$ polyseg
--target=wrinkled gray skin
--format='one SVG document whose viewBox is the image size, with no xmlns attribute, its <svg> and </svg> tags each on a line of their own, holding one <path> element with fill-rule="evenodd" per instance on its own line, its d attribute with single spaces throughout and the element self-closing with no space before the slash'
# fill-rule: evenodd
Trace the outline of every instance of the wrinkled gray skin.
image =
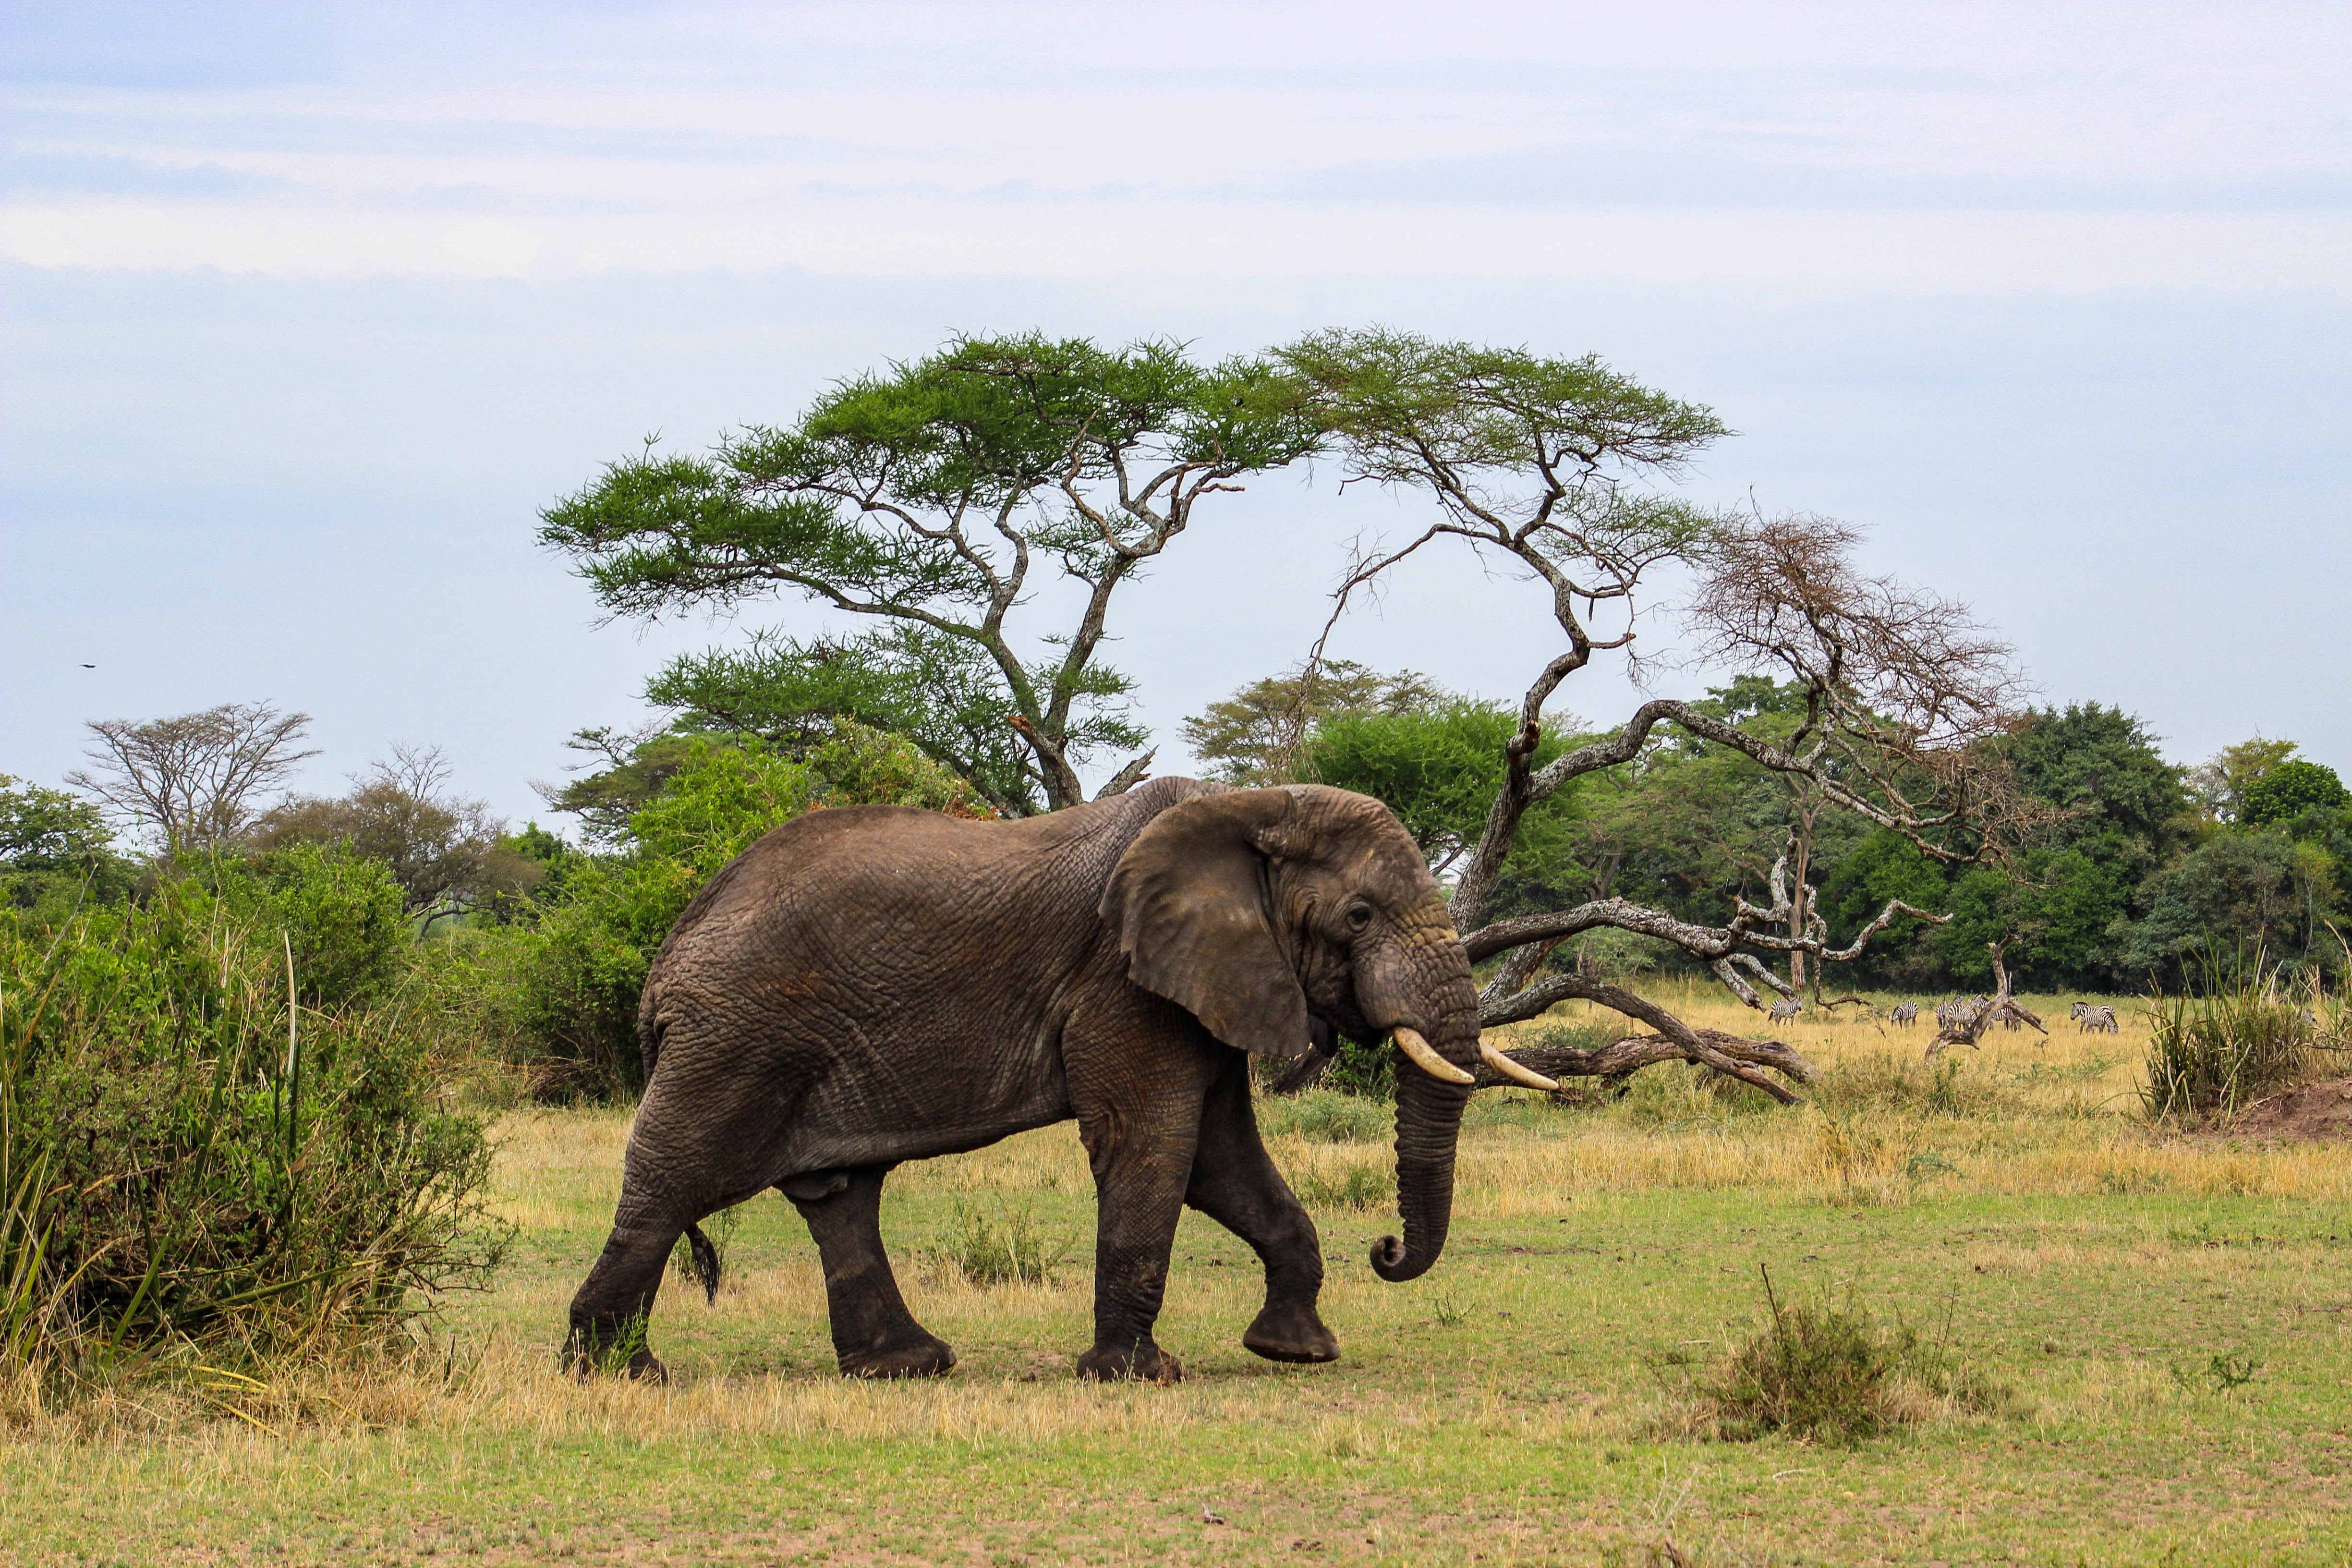
<svg viewBox="0 0 2352 1568">
<path fill-rule="evenodd" d="M 1095 1341 L 1077 1363 L 1082 1376 L 1171 1379 L 1181 1369 L 1152 1339 L 1180 1212 L 1188 1203 L 1249 1242 L 1265 1265 L 1266 1301 L 1243 1342 L 1270 1360 L 1329 1362 L 1339 1345 L 1316 1311 L 1323 1268 L 1315 1226 L 1263 1148 L 1250 1100 L 1247 1054 L 1300 1055 L 1314 1020 L 1366 1040 L 1408 1026 L 1465 1069 L 1478 1061 L 1472 970 L 1423 857 L 1389 811 L 1371 798 L 1318 785 L 1245 791 L 1164 778 L 1121 796 L 1028 820 L 979 823 L 895 806 L 822 810 L 773 831 L 717 875 L 683 914 L 650 969 L 639 1024 L 650 1079 L 625 1158 L 624 1187 L 609 1242 L 571 1305 L 572 1354 L 585 1366 L 627 1348 L 634 1373 L 664 1375 L 639 1337 L 676 1241 L 702 1217 L 775 1186 L 798 1206 L 820 1247 L 840 1368 L 858 1376 L 936 1375 L 956 1358 L 910 1316 L 893 1279 L 877 1226 L 881 1183 L 895 1163 L 978 1148 L 1015 1132 L 1076 1117 L 1098 1190 Z M 1468 1089 L 1439 1082 L 1398 1056 L 1397 1155 L 1402 1238 L 1382 1237 L 1371 1263 L 1384 1279 L 1411 1279 L 1434 1264 L 1448 1232 L 1456 1135 Z"/>
</svg>

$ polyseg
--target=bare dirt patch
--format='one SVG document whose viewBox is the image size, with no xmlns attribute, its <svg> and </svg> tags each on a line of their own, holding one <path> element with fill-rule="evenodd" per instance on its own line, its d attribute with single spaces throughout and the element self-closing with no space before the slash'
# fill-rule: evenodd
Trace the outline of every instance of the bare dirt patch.
<svg viewBox="0 0 2352 1568">
<path fill-rule="evenodd" d="M 2226 1135 L 2294 1141 L 2352 1141 L 2352 1077 L 2338 1077 L 2300 1085 L 2249 1107 L 2213 1131 Z"/>
</svg>

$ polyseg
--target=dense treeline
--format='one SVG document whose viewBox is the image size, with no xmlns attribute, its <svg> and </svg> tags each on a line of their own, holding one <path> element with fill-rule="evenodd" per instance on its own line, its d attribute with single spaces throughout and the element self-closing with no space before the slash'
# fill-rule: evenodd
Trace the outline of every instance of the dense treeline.
<svg viewBox="0 0 2352 1568">
<path fill-rule="evenodd" d="M 1990 981 L 1989 943 L 2005 939 L 2021 987 L 2115 992 L 2179 981 L 2213 950 L 2261 952 L 2268 962 L 2337 969 L 2347 958 L 2336 931 L 2352 898 L 2352 808 L 2333 770 L 2295 757 L 2294 743 L 2256 739 L 2192 769 L 2168 763 L 2140 720 L 2096 702 L 2027 711 L 1990 747 L 2041 812 L 2039 825 L 2004 863 L 1955 868 L 1734 750 L 1690 736 L 1662 739 L 1634 762 L 1586 777 L 1529 817 L 1502 882 L 1501 914 L 1624 896 L 1702 925 L 1723 923 L 1739 896 L 1762 902 L 1772 868 L 1784 856 L 1841 944 L 1892 899 L 1953 917 L 1942 926 L 1904 917 L 1824 983 L 1923 991 L 1977 987 Z M 1442 868 L 1475 836 L 1499 778 L 1514 716 L 1498 705 L 1447 695 L 1422 678 L 1342 665 L 1258 681 L 1187 722 L 1186 736 L 1213 772 L 1236 784 L 1318 779 L 1388 800 Z M 1787 685 L 1748 676 L 1712 690 L 1700 708 L 1758 733 L 1786 732 L 1802 717 L 1801 695 Z M 1551 958 L 1619 971 L 1690 965 L 1674 950 L 1624 932 L 1594 931 Z M 1546 737 L 1538 762 L 1584 739 L 1571 719 Z"/>
</svg>

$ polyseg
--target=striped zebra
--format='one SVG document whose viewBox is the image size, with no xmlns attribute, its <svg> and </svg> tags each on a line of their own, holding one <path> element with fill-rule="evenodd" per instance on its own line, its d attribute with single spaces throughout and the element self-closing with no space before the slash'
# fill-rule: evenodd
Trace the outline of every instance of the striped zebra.
<svg viewBox="0 0 2352 1568">
<path fill-rule="evenodd" d="M 1916 1002 L 1907 1000 L 1895 1005 L 1891 1013 L 1891 1019 L 1895 1025 L 1907 1026 L 1916 1025 L 1919 1010 Z"/>
<path fill-rule="evenodd" d="M 2069 1015 L 2077 1024 L 2079 1029 L 2089 1032 L 2119 1033 L 2119 1025 L 2112 1006 L 2079 1001 L 2073 1005 Z"/>
<path fill-rule="evenodd" d="M 1801 997 L 1784 996 L 1777 999 L 1769 1008 L 1769 1016 L 1773 1022 L 1784 1022 L 1795 1019 L 1802 1010 L 1802 1003 Z"/>
<path fill-rule="evenodd" d="M 1940 1028 L 1966 1027 L 1974 1022 L 1979 1011 L 1989 1003 L 1989 998 L 1979 994 L 1972 1001 L 1957 997 L 1950 998 L 1937 1005 L 1934 1014 Z"/>
</svg>

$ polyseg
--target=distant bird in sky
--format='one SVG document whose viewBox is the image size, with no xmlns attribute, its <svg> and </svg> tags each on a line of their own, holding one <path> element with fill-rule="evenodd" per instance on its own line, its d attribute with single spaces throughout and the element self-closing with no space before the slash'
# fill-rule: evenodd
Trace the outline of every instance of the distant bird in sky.
<svg viewBox="0 0 2352 1568">
<path fill-rule="evenodd" d="M 89 669 L 93 669 L 98 668 L 95 664 L 88 663 L 83 663 L 80 667 Z"/>
</svg>

